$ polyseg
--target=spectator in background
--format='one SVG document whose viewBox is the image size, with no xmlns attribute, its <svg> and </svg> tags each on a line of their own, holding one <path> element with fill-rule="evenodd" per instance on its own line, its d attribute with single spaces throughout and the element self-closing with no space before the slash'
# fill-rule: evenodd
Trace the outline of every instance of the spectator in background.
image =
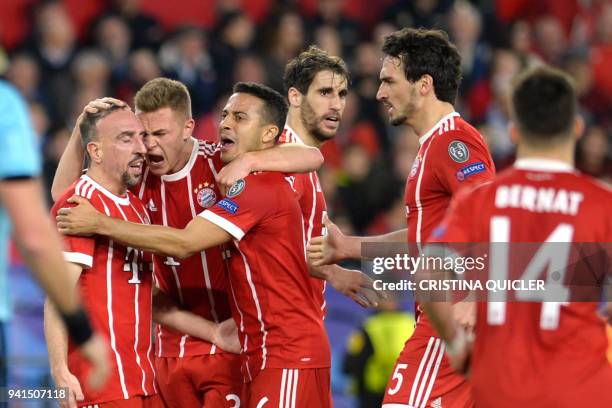
<svg viewBox="0 0 612 408">
<path fill-rule="evenodd" d="M 493 66 L 490 79 L 491 101 L 488 105 L 486 116 L 486 123 L 488 131 L 485 135 L 491 154 L 495 161 L 496 165 L 503 163 L 514 153 L 514 146 L 511 141 L 508 132 L 508 128 L 510 109 L 508 96 L 512 79 L 524 68 L 524 63 L 518 55 L 511 50 L 505 49 L 500 49 L 494 52 L 493 62 Z"/>
<path fill-rule="evenodd" d="M 43 92 L 48 98 L 45 103 L 51 118 L 52 123 L 61 123 L 68 117 L 70 110 L 70 104 L 66 103 L 74 92 L 74 88 L 70 73 L 70 67 L 77 51 L 77 47 L 73 24 L 67 15 L 61 3 L 57 1 L 43 3 L 37 11 L 35 36 L 27 47 L 29 52 L 33 54 L 40 68 L 41 76 L 44 80 L 40 82 Z"/>
<path fill-rule="evenodd" d="M 358 43 L 360 38 L 360 28 L 357 22 L 352 20 L 343 13 L 344 0 L 319 0 L 317 4 L 317 12 L 313 18 L 307 24 L 309 33 L 317 32 L 320 28 L 325 27 L 329 30 L 336 30 L 336 34 L 339 38 L 340 45 L 343 47 L 342 52 L 331 52 L 331 50 L 326 50 L 334 55 L 340 56 L 351 52 Z"/>
<path fill-rule="evenodd" d="M 253 23 L 246 14 L 239 11 L 231 11 L 222 16 L 214 31 L 211 44 L 211 52 L 216 72 L 225 73 L 219 77 L 219 83 L 218 90 L 221 92 L 230 92 L 234 82 L 232 78 L 236 76 L 234 71 L 241 68 L 237 61 L 240 56 L 251 51 L 255 33 L 255 27 Z"/>
<path fill-rule="evenodd" d="M 606 134 L 606 131 L 600 126 L 595 125 L 588 128 L 580 140 L 577 149 L 576 166 L 580 171 L 612 184 L 612 159 L 610 153 L 610 143 L 609 139 L 611 136 Z"/>
<path fill-rule="evenodd" d="M 95 29 L 96 45 L 106 58 L 110 67 L 112 84 L 114 85 L 119 83 L 126 79 L 128 74 L 128 56 L 131 49 L 131 34 L 126 22 L 121 17 L 110 15 L 101 19 Z"/>
<path fill-rule="evenodd" d="M 361 328 L 350 335 L 343 363 L 343 371 L 352 377 L 355 382 L 359 408 L 379 408 L 382 404 L 387 382 L 393 373 L 393 368 L 406 340 L 411 336 L 415 325 L 415 320 L 412 314 L 400 310 L 398 301 L 389 293 L 388 298 L 380 301 L 376 312 L 366 319 Z"/>
<path fill-rule="evenodd" d="M 154 50 L 158 49 L 162 41 L 164 33 L 158 21 L 152 16 L 143 12 L 140 5 L 141 0 L 111 0 L 111 8 L 110 13 L 121 17 L 126 23 L 130 31 L 130 35 L 132 39 L 132 45 L 134 49 L 145 48 L 150 48 Z"/>
<path fill-rule="evenodd" d="M 72 64 L 72 73 L 76 83 L 76 93 L 86 93 L 94 96 L 91 100 L 101 97 L 110 93 L 109 85 L 110 69 L 108 62 L 101 53 L 96 50 L 83 50 L 77 54 Z"/>
<path fill-rule="evenodd" d="M 192 110 L 194 115 L 198 116 L 209 111 L 212 107 L 215 95 L 217 76 L 209 50 L 207 38 L 204 32 L 196 27 L 181 27 L 171 40 L 166 41 L 162 46 L 160 53 L 161 67 L 168 73 L 171 78 L 179 80 L 186 85 L 192 98 Z"/>
<path fill-rule="evenodd" d="M 434 28 L 440 28 L 444 26 L 445 17 L 452 5 L 453 0 L 398 0 L 391 3 L 384 12 L 384 20 L 391 22 L 397 27 Z"/>
<path fill-rule="evenodd" d="M 6 77 L 15 87 L 27 101 L 31 101 L 44 102 L 46 99 L 40 85 L 41 74 L 39 65 L 33 56 L 27 53 L 20 53 L 12 56 Z"/>
<path fill-rule="evenodd" d="M 129 57 L 128 68 L 128 76 L 127 80 L 121 83 L 115 88 L 117 98 L 121 100 L 129 101 L 133 100 L 135 94 L 144 84 L 153 79 L 163 75 L 155 55 L 150 49 L 142 48 L 131 53 Z"/>
<path fill-rule="evenodd" d="M 264 60 L 266 64 L 266 70 L 268 73 L 269 83 L 272 88 L 279 90 L 283 90 L 283 85 L 282 81 L 285 65 L 288 61 L 297 56 L 305 44 L 305 37 L 304 24 L 302 18 L 296 11 L 290 10 L 285 10 L 272 17 L 269 22 L 265 25 L 267 29 L 262 39 L 262 44 L 267 44 L 266 56 Z"/>
<path fill-rule="evenodd" d="M 487 72 L 490 55 L 490 51 L 488 47 L 485 43 L 480 42 L 480 36 L 482 29 L 482 17 L 476 8 L 465 0 L 459 0 L 450 11 L 450 35 L 458 50 L 462 58 L 461 66 L 463 78 L 460 89 L 460 93 L 462 94 L 485 76 Z"/>
<path fill-rule="evenodd" d="M 543 16 L 536 22 L 534 31 L 536 43 L 536 49 L 545 62 L 554 66 L 558 66 L 560 64 L 562 54 L 567 47 L 566 36 L 560 21 L 552 16 Z"/>
</svg>

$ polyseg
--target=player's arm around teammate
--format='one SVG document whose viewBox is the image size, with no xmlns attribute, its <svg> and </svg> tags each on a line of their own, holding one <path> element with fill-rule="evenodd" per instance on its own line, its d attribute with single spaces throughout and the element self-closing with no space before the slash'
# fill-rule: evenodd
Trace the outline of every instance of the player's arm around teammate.
<svg viewBox="0 0 612 408">
<path fill-rule="evenodd" d="M 309 172 L 318 169 L 323 163 L 324 159 L 318 148 L 292 143 L 276 146 L 270 149 L 243 153 L 217 175 L 217 183 L 221 186 L 229 187 L 237 180 L 255 171 L 277 171 L 289 173 Z M 71 135 L 69 142 L 59 162 L 52 186 L 51 191 L 53 199 L 57 200 L 65 189 L 80 176 L 83 168 L 84 153 L 79 130 L 79 124 L 86 113 L 95 113 L 116 106 L 130 108 L 125 102 L 114 98 L 106 97 L 89 102 L 79 117 Z"/>
</svg>

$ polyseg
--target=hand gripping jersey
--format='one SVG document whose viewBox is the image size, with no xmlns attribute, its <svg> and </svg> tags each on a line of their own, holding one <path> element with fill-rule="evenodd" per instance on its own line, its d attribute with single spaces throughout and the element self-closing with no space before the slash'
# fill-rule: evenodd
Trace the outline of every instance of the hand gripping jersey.
<svg viewBox="0 0 612 408">
<path fill-rule="evenodd" d="M 183 228 L 200 212 L 214 205 L 221 197 L 215 182 L 215 174 L 222 166 L 219 152 L 216 145 L 194 139 L 194 143 L 190 158 L 185 167 L 176 173 L 159 177 L 146 170 L 141 185 L 134 190 L 148 209 L 153 224 Z M 220 322 L 232 317 L 227 292 L 227 271 L 220 247 L 215 247 L 181 260 L 170 257 L 154 256 L 156 279 L 161 290 L 175 300 L 181 307 L 212 321 Z M 224 352 L 213 344 L 158 325 L 157 330 L 157 357 L 181 357 Z"/>
<path fill-rule="evenodd" d="M 310 278 L 305 260 L 301 212 L 289 180 L 283 174 L 274 172 L 262 172 L 252 174 L 236 183 L 228 192 L 225 198 L 199 215 L 225 230 L 234 237 L 234 247 L 230 262 L 230 285 L 236 308 L 235 319 L 239 328 L 244 359 L 243 372 L 247 381 L 252 381 L 260 371 L 269 368 L 285 369 L 316 368 L 325 368 L 330 366 L 330 348 L 321 317 L 319 304 L 313 301 Z"/>
<path fill-rule="evenodd" d="M 474 185 L 493 178 L 495 170 L 494 165 L 483 138 L 477 131 L 460 117 L 458 113 L 452 112 L 443 118 L 419 139 L 420 147 L 414 162 L 406 184 L 405 195 L 408 235 L 408 244 L 414 244 L 421 251 L 423 245 L 434 229 L 441 222 L 453 196 L 459 190 L 468 185 Z M 448 406 L 470 406 L 469 388 L 462 377 L 454 373 L 444 355 L 444 346 L 433 330 L 425 315 L 416 307 L 417 324 L 413 335 L 407 342 L 398 359 L 394 373 L 388 384 L 384 402 L 390 406 L 428 407 L 432 403 Z"/>
<path fill-rule="evenodd" d="M 477 310 L 476 338 L 471 363 L 471 378 L 476 406 L 491 407 L 560 408 L 602 406 L 612 406 L 612 368 L 606 358 L 607 343 L 605 322 L 596 314 L 598 301 L 570 302 L 479 302 Z M 612 215 L 608 207 L 612 201 L 612 191 L 589 178 L 580 174 L 564 163 L 541 159 L 521 159 L 510 169 L 501 173 L 493 182 L 479 187 L 472 192 L 458 197 L 435 238 L 439 242 L 537 243 L 536 251 L 526 267 L 525 272 L 539 255 L 552 254 L 546 263 L 564 260 L 562 253 L 572 250 L 571 242 L 607 245 L 607 266 L 597 268 L 580 279 L 581 285 L 590 277 L 601 286 L 606 278 L 610 279 L 610 247 L 612 240 Z M 555 268 L 555 272 L 583 267 L 595 258 L 582 257 L 579 262 Z M 509 263 L 516 262 L 517 257 L 509 254 Z M 506 251 L 513 251 L 513 246 L 506 246 Z M 543 269 L 541 279 L 547 279 Z"/>
<path fill-rule="evenodd" d="M 80 382 L 85 398 L 80 404 L 87 405 L 122 399 L 156 394 L 155 375 L 152 360 L 151 300 L 152 288 L 151 256 L 138 250 L 121 245 L 108 238 L 100 236 L 85 237 L 63 236 L 66 261 L 81 265 L 83 269 L 78 282 L 84 304 L 96 330 L 106 336 L 111 346 L 109 355 L 111 367 L 109 380 L 102 390 L 95 391 L 88 388 L 87 379 L 89 365 L 72 343 L 68 345 L 68 367 Z M 137 197 L 129 192 L 123 197 L 116 196 L 84 174 L 68 189 L 52 208 L 53 218 L 60 208 L 73 206 L 66 200 L 74 195 L 87 198 L 97 210 L 111 217 L 137 223 L 149 224 L 149 220 L 145 207 Z"/>
<path fill-rule="evenodd" d="M 312 171 L 308 173 L 297 173 L 290 175 L 293 184 L 293 188 L 297 191 L 299 204 L 302 212 L 304 231 L 304 242 L 307 243 L 313 237 L 325 235 L 323 224 L 323 218 L 327 212 L 326 201 L 316 171 Z M 311 282 L 313 289 L 313 297 L 319 306 L 324 319 L 326 312 L 326 307 L 324 295 L 327 281 L 315 278 L 311 278 Z M 297 133 L 287 125 L 286 125 L 277 143 L 292 143 L 305 144 Z"/>
</svg>

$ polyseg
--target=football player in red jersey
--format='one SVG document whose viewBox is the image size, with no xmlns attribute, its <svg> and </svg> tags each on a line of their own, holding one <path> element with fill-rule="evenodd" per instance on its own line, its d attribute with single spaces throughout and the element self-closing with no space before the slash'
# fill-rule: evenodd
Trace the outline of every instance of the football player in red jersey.
<svg viewBox="0 0 612 408">
<path fill-rule="evenodd" d="M 443 31 L 405 28 L 386 37 L 382 49 L 385 55 L 380 73 L 381 84 L 376 97 L 386 107 L 392 126 L 409 125 L 419 137 L 420 148 L 406 184 L 405 199 L 407 218 L 407 229 L 375 237 L 347 237 L 331 222 L 327 223 L 328 237 L 313 238 L 309 245 L 309 255 L 315 265 L 322 265 L 348 258 L 360 258 L 361 242 L 413 242 L 420 252 L 425 240 L 442 219 L 453 195 L 461 188 L 491 179 L 495 171 L 492 159 L 482 136 L 455 111 L 454 105 L 461 77 L 460 56 Z M 417 326 L 412 336 L 406 343 L 387 386 L 383 407 L 428 407 L 432 404 L 451 407 L 469 407 L 473 405 L 469 385 L 462 376 L 455 373 L 444 356 L 444 344 L 436 336 L 427 319 L 417 307 Z M 457 303 L 454 307 L 458 317 L 468 326 L 472 320 L 474 309 L 471 303 Z"/>
<path fill-rule="evenodd" d="M 350 77 L 347 67 L 342 59 L 331 55 L 315 46 L 311 46 L 286 64 L 284 78 L 284 85 L 289 105 L 286 124 L 277 143 L 282 144 L 292 143 L 314 147 L 318 149 L 327 141 L 335 137 L 339 128 L 346 102 Z M 324 294 L 327 282 L 344 295 L 348 296 L 363 307 L 374 306 L 377 298 L 370 278 L 359 271 L 346 269 L 336 265 L 310 268 L 313 286 L 313 295 L 320 306 L 324 318 L 326 312 Z M 316 170 L 309 173 L 296 173 L 292 175 L 293 187 L 298 193 L 304 221 L 305 243 L 313 237 L 323 235 L 323 219 L 328 210 Z M 248 168 L 244 168 L 242 159 L 238 159 L 227 165 L 220 171 L 219 178 L 224 184 L 231 185 L 239 179 L 248 176 Z"/>
<path fill-rule="evenodd" d="M 537 258 L 558 266 L 552 274 L 561 274 L 557 281 L 566 287 L 565 300 L 560 294 L 546 302 L 544 291 L 539 302 L 500 301 L 478 302 L 475 345 L 470 349 L 449 315 L 449 305 L 443 302 L 427 302 L 423 305 L 443 340 L 449 345 L 449 355 L 454 367 L 465 370 L 471 353 L 471 376 L 476 406 L 543 408 L 558 408 L 584 406 L 612 406 L 612 368 L 606 358 L 606 322 L 596 313 L 606 280 L 610 278 L 610 243 L 612 239 L 612 217 L 609 210 L 612 194 L 610 188 L 574 170 L 575 145 L 584 128 L 572 83 L 566 75 L 553 68 L 539 67 L 520 74 L 513 88 L 511 137 L 517 145 L 517 159 L 513 167 L 499 174 L 493 181 L 455 199 L 441 226 L 431 239 L 437 242 L 498 242 L 496 252 L 504 251 L 504 266 L 491 269 L 489 278 L 500 269 L 511 270 L 513 246 L 508 243 L 540 242 L 537 251 L 519 275 L 523 280 Z M 608 259 L 597 265 L 596 257 L 571 258 L 572 243 L 581 243 L 582 248 L 602 250 Z M 571 291 L 587 286 L 600 288 L 589 301 L 576 301 Z M 539 262 L 540 273 L 549 274 Z M 491 250 L 489 264 L 495 264 Z M 553 281 L 545 275 L 546 285 Z M 568 276 L 580 270 L 580 276 Z"/>
<path fill-rule="evenodd" d="M 156 282 L 160 289 L 154 297 L 153 318 L 158 322 L 156 337 L 156 362 L 158 386 L 165 403 L 172 407 L 198 407 L 205 405 L 234 407 L 237 403 L 242 386 L 239 357 L 234 354 L 240 351 L 235 324 L 231 318 L 230 303 L 227 293 L 227 271 L 221 248 L 217 246 L 185 259 L 159 256 L 154 257 Z M 223 165 L 219 146 L 194 139 L 192 135 L 194 124 L 189 93 L 182 83 L 165 78 L 151 80 L 141 88 L 135 97 L 136 113 L 146 129 L 147 164 L 142 183 L 131 189 L 143 200 L 149 211 L 152 223 L 182 228 L 201 211 L 214 205 L 222 197 L 214 178 Z M 322 158 L 317 149 L 293 145 L 240 155 L 243 163 L 248 163 L 249 171 L 262 169 L 294 171 L 310 170 L 319 166 Z M 76 132 L 62 158 L 54 184 L 54 191 L 79 171 L 80 144 Z M 90 103 L 89 109 L 103 109 L 122 102 L 109 98 Z"/>
<path fill-rule="evenodd" d="M 69 264 L 69 271 L 74 282 L 78 284 L 95 327 L 109 340 L 111 348 L 111 377 L 100 391 L 92 389 L 83 381 L 90 367 L 72 343 L 68 344 L 61 323 L 53 309 L 47 308 L 45 315 L 45 332 L 48 345 L 51 370 L 57 385 L 69 387 L 70 397 L 65 403 L 69 406 L 132 407 L 152 407 L 163 406 L 155 385 L 155 376 L 152 359 L 151 307 L 152 289 L 151 258 L 142 252 L 99 236 L 84 237 L 64 236 L 64 256 Z M 52 209 L 52 214 L 67 203 L 67 199 L 76 194 L 89 199 L 96 208 L 110 216 L 138 223 L 149 223 L 147 212 L 142 202 L 127 189 L 139 183 L 143 172 L 145 148 L 143 143 L 144 129 L 132 111 L 116 107 L 104 112 L 86 115 L 80 125 L 90 164 L 88 171 L 65 192 Z"/>
<path fill-rule="evenodd" d="M 320 305 L 313 299 L 309 273 L 304 254 L 304 241 L 302 215 L 290 178 L 278 172 L 256 172 L 240 180 L 229 189 L 224 199 L 195 217 L 184 229 L 141 225 L 111 220 L 85 203 L 79 207 L 79 217 L 57 216 L 60 231 L 83 234 L 96 230 L 121 242 L 158 253 L 184 258 L 207 248 L 234 240 L 230 262 L 230 288 L 234 304 L 233 315 L 240 330 L 243 361 L 243 372 L 246 384 L 242 402 L 247 407 L 260 407 L 264 404 L 303 407 L 331 407 L 330 380 L 330 347 L 321 318 Z M 223 111 L 220 130 L 222 144 L 221 153 L 224 162 L 230 162 L 243 153 L 273 146 L 285 123 L 287 107 L 283 97 L 268 87 L 250 83 L 237 83 Z"/>
</svg>

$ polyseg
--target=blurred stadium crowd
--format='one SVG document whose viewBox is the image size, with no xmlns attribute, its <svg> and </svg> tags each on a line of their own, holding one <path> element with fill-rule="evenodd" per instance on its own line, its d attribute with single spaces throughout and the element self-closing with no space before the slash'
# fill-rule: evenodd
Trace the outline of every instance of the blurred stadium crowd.
<svg viewBox="0 0 612 408">
<path fill-rule="evenodd" d="M 49 184 L 76 117 L 88 101 L 108 94 L 132 103 L 133 95 L 144 82 L 161 75 L 181 80 L 191 91 L 198 138 L 215 140 L 219 111 L 235 81 L 261 81 L 281 91 L 283 66 L 311 42 L 347 61 L 352 73 L 352 86 L 338 138 L 323 147 L 326 164 L 320 176 L 332 215 L 346 231 L 370 234 L 404 227 L 403 186 L 419 144 L 408 128 L 390 128 L 375 97 L 380 66 L 380 46 L 383 36 L 403 26 L 445 28 L 463 56 L 463 81 L 456 109 L 486 137 L 499 170 L 512 161 L 513 148 L 507 136 L 508 112 L 505 95 L 513 76 L 526 66 L 545 62 L 566 70 L 575 80 L 588 127 L 578 149 L 577 168 L 605 180 L 612 181 L 611 147 L 612 123 L 612 2 L 608 0 L 352 0 L 255 0 L 207 1 L 185 0 L 173 5 L 159 0 L 73 0 L 55 1 L 13 0 L 0 4 L 0 72 L 19 89 L 27 100 L 44 151 L 46 175 Z"/>
</svg>

